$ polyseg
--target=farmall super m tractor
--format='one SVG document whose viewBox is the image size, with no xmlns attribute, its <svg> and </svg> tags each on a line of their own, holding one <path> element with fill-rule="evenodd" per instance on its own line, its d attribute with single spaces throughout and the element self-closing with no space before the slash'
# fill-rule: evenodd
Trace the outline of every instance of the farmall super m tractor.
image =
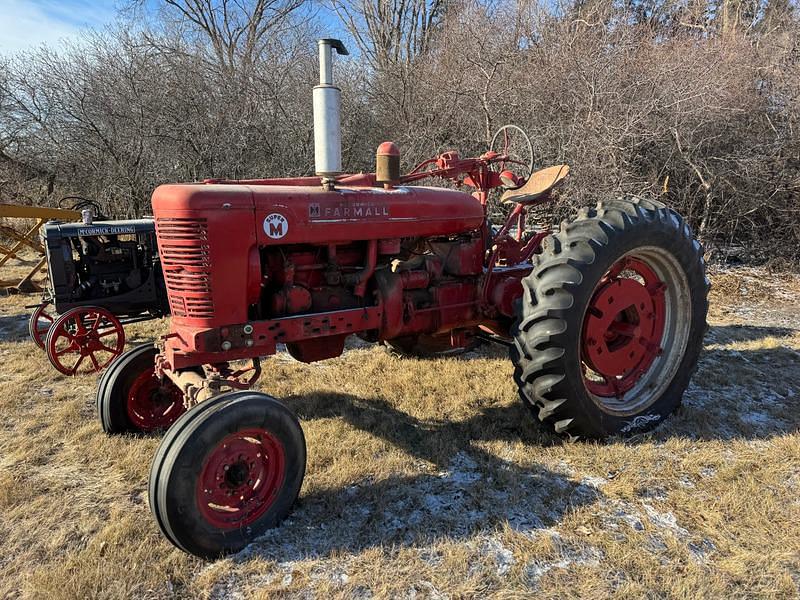
<svg viewBox="0 0 800 600">
<path fill-rule="evenodd" d="M 401 347 L 465 347 L 475 335 L 489 335 L 509 344 L 521 398 L 540 420 L 569 436 L 594 438 L 648 431 L 677 408 L 698 358 L 706 325 L 708 287 L 701 248 L 681 216 L 656 201 L 632 198 L 600 201 L 554 231 L 527 231 L 526 217 L 568 173 L 565 165 L 519 174 L 518 163 L 505 149 L 469 159 L 448 151 L 401 176 L 397 146 L 386 142 L 378 148 L 375 174 L 340 174 L 339 90 L 331 84 L 332 51 L 347 52 L 337 40 L 320 40 L 321 84 L 314 88 L 316 177 L 161 185 L 152 196 L 158 244 L 172 316 L 170 332 L 158 346 L 138 346 L 115 361 L 100 382 L 96 402 L 106 433 L 153 431 L 169 427 L 154 458 L 149 481 L 150 507 L 164 535 L 180 549 L 206 558 L 238 550 L 286 517 L 299 492 L 305 471 L 306 451 L 303 433 L 295 415 L 274 397 L 249 390 L 260 372 L 259 358 L 273 354 L 280 343 L 299 361 L 311 362 L 339 356 L 349 335 Z M 501 188 L 512 209 L 504 225 L 494 234 L 486 216 L 489 192 Z M 434 176 L 471 188 L 472 193 L 411 184 Z"/>
</svg>

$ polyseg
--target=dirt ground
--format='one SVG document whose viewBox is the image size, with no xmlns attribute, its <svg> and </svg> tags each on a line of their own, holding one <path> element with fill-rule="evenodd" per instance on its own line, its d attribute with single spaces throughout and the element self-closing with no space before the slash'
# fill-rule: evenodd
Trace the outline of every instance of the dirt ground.
<svg viewBox="0 0 800 600">
<path fill-rule="evenodd" d="M 701 364 L 678 413 L 650 434 L 602 443 L 566 443 L 540 427 L 517 399 L 505 351 L 488 347 L 462 357 L 431 360 L 398 359 L 380 347 L 353 347 L 340 358 L 306 366 L 281 353 L 266 361 L 260 389 L 284 400 L 301 418 L 308 445 L 308 469 L 299 504 L 284 524 L 234 557 L 209 563 L 184 555 L 161 537 L 147 507 L 146 478 L 158 439 L 104 436 L 93 409 L 97 376 L 66 378 L 52 369 L 43 353 L 27 338 L 26 319 L 33 296 L 0 297 L 0 597 L 71 598 L 163 597 L 238 598 L 307 597 L 329 598 L 565 597 L 799 597 L 800 588 L 800 276 L 741 268 L 714 273 L 710 325 Z M 130 327 L 130 343 L 140 343 L 164 332 L 166 321 Z"/>
</svg>

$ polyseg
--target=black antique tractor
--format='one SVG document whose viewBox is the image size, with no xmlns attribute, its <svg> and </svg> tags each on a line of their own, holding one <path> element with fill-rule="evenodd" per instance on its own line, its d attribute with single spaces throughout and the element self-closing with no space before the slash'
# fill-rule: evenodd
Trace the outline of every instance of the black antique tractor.
<svg viewBox="0 0 800 600">
<path fill-rule="evenodd" d="M 170 313 L 156 244 L 154 220 L 94 221 L 87 215 L 86 222 L 66 223 L 51 220 L 42 227 L 41 235 L 46 254 L 48 273 L 47 287 L 41 304 L 37 305 L 29 320 L 29 333 L 33 341 L 47 352 L 49 360 L 58 371 L 67 375 L 100 371 L 123 352 L 125 341 L 124 324 L 160 317 Z"/>
</svg>

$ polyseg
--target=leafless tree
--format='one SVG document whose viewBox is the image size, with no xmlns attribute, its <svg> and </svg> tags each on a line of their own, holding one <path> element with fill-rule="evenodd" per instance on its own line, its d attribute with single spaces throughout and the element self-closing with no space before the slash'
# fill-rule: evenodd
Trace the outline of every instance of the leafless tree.
<svg viewBox="0 0 800 600">
<path fill-rule="evenodd" d="M 742 245 L 765 258 L 777 253 L 797 257 L 800 238 L 800 21 L 795 0 L 628 0 L 622 4 L 589 0 L 325 0 L 334 6 L 361 52 L 337 64 L 336 80 L 343 90 L 343 149 L 346 170 L 372 170 L 376 145 L 387 138 L 399 142 L 406 167 L 448 149 L 472 155 L 484 151 L 493 131 L 507 122 L 519 125 L 532 136 L 537 166 L 567 161 L 574 169 L 551 219 L 579 205 L 625 193 L 655 194 L 685 214 L 710 246 Z M 100 200 L 112 216 L 134 216 L 148 212 L 152 187 L 167 181 L 312 173 L 313 143 L 310 92 L 317 79 L 314 41 L 322 27 L 301 0 L 160 0 L 160 20 L 144 19 L 86 37 L 69 47 L 37 49 L 0 61 L 0 192 L 4 199 L 53 203 L 64 194 L 81 194 Z"/>
<path fill-rule="evenodd" d="M 449 4 L 448 0 L 328 0 L 329 4 L 339 17 L 361 51 L 375 68 L 382 69 L 412 62 L 415 58 L 426 53 L 430 45 L 433 36 L 442 22 Z"/>
<path fill-rule="evenodd" d="M 248 69 L 259 59 L 270 46 L 272 37 L 280 35 L 296 23 L 293 18 L 298 10 L 307 4 L 309 0 L 158 0 L 162 19 L 174 22 L 185 38 L 194 39 L 209 46 L 217 64 L 229 74 L 239 68 Z M 142 0 L 134 0 L 135 3 L 141 4 Z"/>
</svg>

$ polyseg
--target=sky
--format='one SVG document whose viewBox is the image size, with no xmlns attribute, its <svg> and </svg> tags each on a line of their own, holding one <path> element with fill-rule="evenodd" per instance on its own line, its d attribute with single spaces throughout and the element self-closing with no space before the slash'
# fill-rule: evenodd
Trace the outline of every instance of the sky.
<svg viewBox="0 0 800 600">
<path fill-rule="evenodd" d="M 82 30 L 89 28 L 100 29 L 114 22 L 121 0 L 0 0 L 0 55 L 6 55 L 22 50 L 34 48 L 44 44 L 55 47 L 59 46 L 61 41 L 78 37 Z M 340 24 L 333 13 L 316 5 L 319 12 L 313 11 L 322 24 L 326 35 L 348 39 Z M 148 9 L 152 10 L 153 3 L 148 1 Z"/>
<path fill-rule="evenodd" d="M 54 46 L 58 45 L 61 40 L 78 36 L 81 30 L 88 27 L 100 28 L 114 21 L 116 11 L 115 0 L 0 0 L 0 53 L 7 54 L 37 46 L 43 43 Z"/>
</svg>

